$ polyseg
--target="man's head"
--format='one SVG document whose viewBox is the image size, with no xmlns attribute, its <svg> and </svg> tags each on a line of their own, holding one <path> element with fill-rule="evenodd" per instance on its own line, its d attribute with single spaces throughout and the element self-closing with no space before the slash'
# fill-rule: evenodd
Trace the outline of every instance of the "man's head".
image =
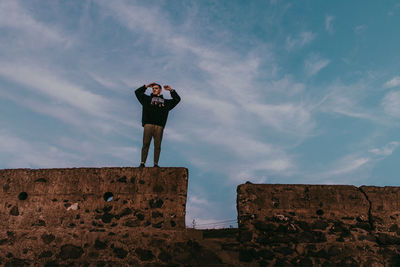
<svg viewBox="0 0 400 267">
<path fill-rule="evenodd" d="M 152 85 L 153 93 L 153 94 L 159 96 L 161 93 L 162 89 L 161 85 L 155 83 Z"/>
</svg>

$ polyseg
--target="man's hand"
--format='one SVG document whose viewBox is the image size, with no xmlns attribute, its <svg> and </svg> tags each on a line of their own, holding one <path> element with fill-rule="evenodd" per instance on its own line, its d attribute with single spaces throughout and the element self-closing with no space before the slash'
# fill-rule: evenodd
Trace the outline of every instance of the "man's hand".
<svg viewBox="0 0 400 267">
<path fill-rule="evenodd" d="M 168 85 L 164 85 L 164 87 L 163 85 L 164 89 L 169 91 L 174 90 Z"/>
<path fill-rule="evenodd" d="M 152 87 L 153 86 L 157 84 L 153 82 L 151 83 L 147 85 L 146 84 L 146 88 Z"/>
</svg>

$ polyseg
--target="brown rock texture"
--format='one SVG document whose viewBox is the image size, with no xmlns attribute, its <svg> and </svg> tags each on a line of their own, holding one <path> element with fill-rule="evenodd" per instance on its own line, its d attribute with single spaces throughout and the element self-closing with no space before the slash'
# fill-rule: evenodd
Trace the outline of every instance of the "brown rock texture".
<svg viewBox="0 0 400 267">
<path fill-rule="evenodd" d="M 185 214 L 188 174 L 188 170 L 184 168 L 72 168 L 70 169 L 41 169 L 37 170 L 27 169 L 0 170 L 0 264 L 15 266 L 53 264 L 53 263 L 69 265 L 73 262 L 113 262 L 118 263 L 139 260 L 152 261 L 158 255 L 155 251 L 139 250 L 149 242 L 153 242 L 159 236 L 167 242 L 185 239 Z"/>
<path fill-rule="evenodd" d="M 185 212 L 188 174 L 187 169 L 183 168 L 74 168 L 70 169 L 48 169 L 32 170 L 28 169 L 0 170 L 0 188 L 2 188 L 0 214 L 0 228 L 5 229 L 32 229 L 38 227 L 70 229 L 80 229 L 90 231 L 96 231 L 100 229 L 120 227 L 149 227 L 167 229 L 185 229 Z M 112 197 L 111 202 L 106 200 Z"/>
<path fill-rule="evenodd" d="M 250 264 L 269 266 L 400 266 L 400 232 L 398 227 L 400 218 L 399 196 L 400 188 L 396 187 L 378 187 L 364 186 L 360 187 L 341 185 L 288 185 L 254 184 L 250 183 L 238 186 L 237 204 L 239 229 L 239 238 L 241 250 L 241 260 Z"/>
</svg>

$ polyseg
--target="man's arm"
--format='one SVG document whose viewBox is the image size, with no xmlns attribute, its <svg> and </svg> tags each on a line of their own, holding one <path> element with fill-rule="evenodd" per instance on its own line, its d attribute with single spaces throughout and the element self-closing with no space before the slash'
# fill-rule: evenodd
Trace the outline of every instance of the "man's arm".
<svg viewBox="0 0 400 267">
<path fill-rule="evenodd" d="M 171 110 L 179 103 L 181 99 L 177 92 L 168 85 L 164 85 L 164 89 L 169 91 L 171 95 L 172 99 L 168 101 L 168 109 Z"/>
<path fill-rule="evenodd" d="M 145 95 L 145 92 L 147 88 L 152 86 L 155 83 L 151 83 L 147 85 L 144 85 L 141 87 L 135 90 L 135 94 L 137 98 L 142 105 L 145 103 L 145 99 L 147 98 L 147 95 Z"/>
<path fill-rule="evenodd" d="M 145 92 L 147 88 L 146 85 L 143 85 L 143 86 L 135 90 L 135 94 L 140 103 L 143 105 L 145 100 Z"/>
</svg>

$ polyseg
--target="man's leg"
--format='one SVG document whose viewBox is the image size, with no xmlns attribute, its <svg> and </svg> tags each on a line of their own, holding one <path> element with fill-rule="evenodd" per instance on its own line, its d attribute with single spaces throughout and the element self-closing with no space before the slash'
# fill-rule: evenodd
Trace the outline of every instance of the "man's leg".
<svg viewBox="0 0 400 267">
<path fill-rule="evenodd" d="M 144 128 L 143 137 L 143 143 L 141 157 L 141 164 L 145 164 L 147 157 L 150 144 L 154 129 L 153 125 L 149 124 L 145 124 Z"/>
<path fill-rule="evenodd" d="M 160 156 L 161 147 L 161 143 L 163 135 L 163 129 L 165 129 L 161 126 L 155 125 L 154 132 L 154 165 L 158 165 L 159 158 Z"/>
</svg>

